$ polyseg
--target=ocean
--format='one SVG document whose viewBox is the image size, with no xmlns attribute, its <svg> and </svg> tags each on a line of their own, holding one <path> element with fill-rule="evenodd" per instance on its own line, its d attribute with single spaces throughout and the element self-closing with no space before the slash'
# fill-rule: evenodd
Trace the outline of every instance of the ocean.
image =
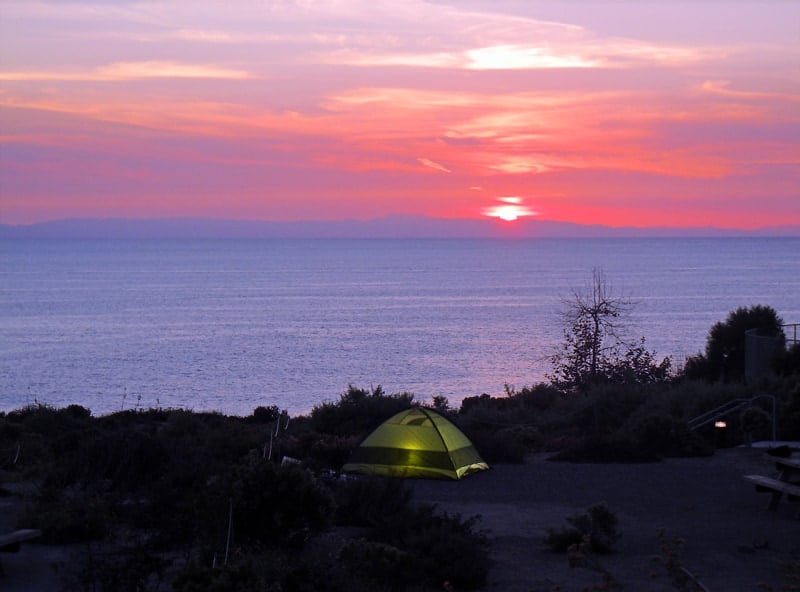
<svg viewBox="0 0 800 592">
<path fill-rule="evenodd" d="M 386 393 L 411 392 L 423 402 L 443 394 L 455 406 L 466 396 L 503 393 L 506 384 L 517 388 L 542 381 L 551 369 L 549 358 L 562 342 L 564 302 L 590 285 L 594 269 L 602 270 L 614 295 L 633 301 L 629 316 L 619 321 L 631 338 L 642 337 L 659 358 L 671 355 L 677 364 L 703 350 L 709 329 L 739 306 L 771 305 L 787 323 L 800 323 L 800 238 L 628 239 L 425 240 L 392 239 L 249 240 L 0 240 L 0 410 L 8 411 L 29 404 L 84 405 L 97 415 L 130 408 L 172 407 L 248 416 L 256 406 L 275 405 L 294 414 L 309 412 L 315 404 L 335 400 L 351 385 L 365 389 L 381 385 Z"/>
</svg>

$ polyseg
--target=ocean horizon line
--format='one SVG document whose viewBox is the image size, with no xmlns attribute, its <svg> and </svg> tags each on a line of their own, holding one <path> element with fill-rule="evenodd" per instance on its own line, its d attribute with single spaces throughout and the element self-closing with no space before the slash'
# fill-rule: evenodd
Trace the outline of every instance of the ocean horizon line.
<svg viewBox="0 0 800 592">
<path fill-rule="evenodd" d="M 324 220 L 287 221 L 253 220 L 198 217 L 139 218 L 133 217 L 69 218 L 26 224 L 0 224 L 0 239 L 111 239 L 202 239 L 260 239 L 315 239 L 379 239 L 446 239 L 631 238 L 800 238 L 800 226 L 772 226 L 753 229 L 739 229 L 709 226 L 697 227 L 659 226 L 655 227 L 588 225 L 554 220 L 528 219 L 508 221 L 403 215 L 391 215 L 367 220 Z"/>
</svg>

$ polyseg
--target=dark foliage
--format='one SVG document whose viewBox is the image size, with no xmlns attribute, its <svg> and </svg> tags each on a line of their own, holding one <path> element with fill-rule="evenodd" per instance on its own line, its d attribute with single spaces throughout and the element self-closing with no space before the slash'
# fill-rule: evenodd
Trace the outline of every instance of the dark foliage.
<svg viewBox="0 0 800 592">
<path fill-rule="evenodd" d="M 780 376 L 797 377 L 800 373 L 800 341 L 788 347 L 784 350 L 779 350 L 774 358 L 772 367 L 774 372 Z"/>
<path fill-rule="evenodd" d="M 174 592 L 283 592 L 280 583 L 280 575 L 271 573 L 269 569 L 265 569 L 263 562 L 249 556 L 241 557 L 227 565 L 216 567 L 200 565 L 193 563 L 180 570 L 173 581 L 172 588 Z"/>
<path fill-rule="evenodd" d="M 713 447 L 696 432 L 691 430 L 685 422 L 664 414 L 655 414 L 646 416 L 633 422 L 629 429 L 633 439 L 633 445 L 642 452 L 643 456 L 649 456 L 654 458 L 707 456 L 713 453 Z"/>
<path fill-rule="evenodd" d="M 90 545 L 85 548 L 82 555 L 75 557 L 63 577 L 65 591 L 128 592 L 155 592 L 161 588 L 171 561 L 153 551 L 145 542 L 138 541 L 116 542 L 102 546 Z"/>
<path fill-rule="evenodd" d="M 350 526 L 380 528 L 392 520 L 394 516 L 401 515 L 408 511 L 412 504 L 412 491 L 403 480 L 379 477 L 361 477 L 344 480 L 334 482 L 334 492 L 337 508 L 337 523 Z"/>
<path fill-rule="evenodd" d="M 332 494 L 309 470 L 297 465 L 276 465 L 266 461 L 255 453 L 251 453 L 211 487 L 210 500 L 217 500 L 218 513 L 226 519 L 232 509 L 235 540 L 242 543 L 255 542 L 265 545 L 277 545 L 297 542 L 313 531 L 319 531 L 327 528 L 334 514 L 334 503 Z"/>
<path fill-rule="evenodd" d="M 349 544 L 343 551 L 342 559 L 355 570 L 366 570 L 371 580 L 382 582 L 393 590 L 399 590 L 412 583 L 429 585 L 435 589 L 440 589 L 443 582 L 448 581 L 458 589 L 476 589 L 485 583 L 489 567 L 487 540 L 484 534 L 476 529 L 479 518 L 473 517 L 465 520 L 458 516 L 438 513 L 433 505 L 413 505 L 411 492 L 401 481 L 381 478 L 359 478 L 337 485 L 336 499 L 339 503 L 339 524 L 365 527 L 364 540 Z M 391 577 L 378 578 L 379 573 L 392 574 Z"/>
<path fill-rule="evenodd" d="M 293 458 L 303 459 L 306 465 L 315 470 L 329 470 L 338 471 L 347 461 L 352 451 L 360 442 L 365 435 L 345 436 L 340 436 L 329 434 L 321 434 L 311 430 L 289 435 L 285 440 L 282 448 L 285 454 Z"/>
<path fill-rule="evenodd" d="M 588 508 L 587 512 L 575 515 L 566 519 L 570 526 L 556 529 L 548 527 L 545 543 L 556 552 L 566 552 L 574 545 L 578 545 L 587 540 L 591 551 L 598 553 L 610 553 L 622 534 L 618 530 L 618 517 L 603 503 L 599 503 Z"/>
<path fill-rule="evenodd" d="M 488 547 L 485 535 L 475 529 L 480 517 L 474 517 L 464 520 L 459 516 L 438 513 L 434 506 L 424 505 L 394 517 L 391 524 L 374 533 L 374 540 L 399 548 L 411 554 L 412 571 L 423 575 L 427 584 L 439 586 L 444 582 L 450 582 L 455 588 L 467 590 L 476 589 L 484 585 L 489 569 Z"/>
<path fill-rule="evenodd" d="M 782 327 L 783 321 L 772 307 L 760 305 L 749 307 L 741 307 L 729 313 L 725 321 L 715 323 L 709 331 L 704 352 L 688 359 L 684 369 L 684 375 L 688 378 L 710 381 L 735 382 L 743 380 L 745 371 L 745 333 L 749 330 L 757 330 L 760 336 L 779 338 L 782 351 L 785 338 Z"/>
<path fill-rule="evenodd" d="M 506 463 L 517 464 L 522 463 L 531 449 L 526 442 L 526 430 L 522 427 L 503 427 L 498 430 L 498 426 L 476 424 L 464 430 L 466 434 L 480 453 L 482 458 L 488 463 Z"/>
<path fill-rule="evenodd" d="M 79 406 L 61 410 L 36 405 L 0 416 L 0 449 L 11 470 L 23 472 L 37 483 L 39 493 L 29 506 L 21 525 L 42 529 L 45 543 L 84 543 L 65 574 L 71 590 L 156 590 L 165 583 L 185 592 L 238 590 L 352 592 L 439 589 L 445 579 L 473 589 L 485 581 L 488 563 L 485 537 L 474 529 L 475 519 L 464 520 L 414 505 L 410 488 L 392 480 L 337 480 L 323 470 L 318 477 L 310 468 L 339 463 L 364 434 L 342 435 L 316 432 L 311 418 L 296 418 L 287 434 L 282 412 L 265 407 L 246 418 L 173 410 L 128 410 L 97 418 Z M 343 431 L 378 423 L 397 409 L 409 407 L 409 396 L 385 396 L 378 390 L 343 398 L 343 404 L 362 418 Z M 364 531 L 364 539 L 330 537 L 324 551 L 313 552 L 334 522 Z M 271 437 L 276 450 L 307 452 L 302 464 L 270 462 L 265 452 Z M 276 421 L 282 424 L 276 437 Z"/>
<path fill-rule="evenodd" d="M 81 490 L 60 491 L 49 488 L 44 489 L 40 497 L 22 514 L 21 521 L 26 527 L 40 529 L 42 533 L 41 542 L 52 544 L 65 544 L 101 540 L 109 534 L 113 523 L 115 500 L 101 489 L 102 484 L 96 484 L 89 488 Z"/>
<path fill-rule="evenodd" d="M 408 552 L 386 543 L 362 539 L 351 540 L 340 551 L 339 558 L 349 571 L 360 575 L 360 577 L 376 585 L 383 582 L 388 590 L 400 592 L 417 580 L 415 558 Z"/>
<path fill-rule="evenodd" d="M 273 405 L 268 407 L 260 406 L 256 407 L 250 417 L 246 418 L 248 422 L 262 424 L 266 424 L 271 423 L 279 419 L 286 412 L 282 412 L 277 406 Z"/>
<path fill-rule="evenodd" d="M 372 391 L 357 388 L 351 385 L 346 392 L 341 395 L 338 403 L 324 403 L 313 408 L 310 417 L 314 431 L 324 434 L 330 434 L 340 436 L 353 436 L 364 435 L 390 416 L 411 406 L 413 402 L 413 395 L 409 393 L 386 395 L 380 386 L 375 387 Z"/>
</svg>

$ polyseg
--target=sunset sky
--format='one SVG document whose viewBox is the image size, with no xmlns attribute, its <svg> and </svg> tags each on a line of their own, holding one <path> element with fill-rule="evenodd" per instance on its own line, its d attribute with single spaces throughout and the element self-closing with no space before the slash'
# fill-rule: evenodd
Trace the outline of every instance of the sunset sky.
<svg viewBox="0 0 800 592">
<path fill-rule="evenodd" d="M 713 226 L 744 228 L 800 223 L 800 1 L 729 1 L 319 0 L 225 2 L 55 1 L 1 1 L 0 6 L 0 223 L 20 224 L 75 217 L 202 217 L 271 220 L 371 219 L 391 214 L 416 214 L 447 218 L 523 217 L 617 226 Z"/>
</svg>

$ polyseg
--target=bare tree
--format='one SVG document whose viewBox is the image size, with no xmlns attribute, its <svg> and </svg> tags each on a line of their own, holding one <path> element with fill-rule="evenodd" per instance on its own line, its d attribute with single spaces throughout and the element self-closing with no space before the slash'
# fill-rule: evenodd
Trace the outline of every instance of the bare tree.
<svg viewBox="0 0 800 592">
<path fill-rule="evenodd" d="M 622 336 L 625 315 L 633 308 L 633 302 L 628 299 L 614 295 L 603 270 L 594 269 L 591 283 L 584 291 L 573 291 L 571 298 L 565 301 L 564 322 L 564 342 L 559 350 L 551 358 L 553 373 L 547 377 L 556 387 L 567 393 L 584 392 L 592 385 L 601 382 L 652 382 L 665 379 L 669 375 L 671 360 L 667 357 L 660 363 L 655 362 L 654 354 L 645 350 L 643 338 L 635 343 L 626 342 Z"/>
</svg>

